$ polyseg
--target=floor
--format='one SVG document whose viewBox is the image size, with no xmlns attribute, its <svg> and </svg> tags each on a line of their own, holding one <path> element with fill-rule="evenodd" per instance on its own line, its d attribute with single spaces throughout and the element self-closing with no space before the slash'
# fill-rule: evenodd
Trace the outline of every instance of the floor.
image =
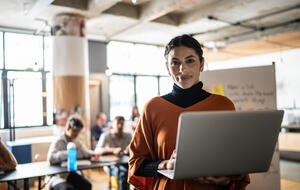
<svg viewBox="0 0 300 190">
<path fill-rule="evenodd" d="M 298 181 L 296 182 L 300 183 L 300 163 L 298 162 L 289 161 L 285 160 L 281 160 L 280 163 L 280 169 L 281 177 L 287 179 L 294 181 Z M 300 190 L 300 188 L 298 189 Z"/>
<path fill-rule="evenodd" d="M 287 177 L 289 179 L 283 178 L 281 178 L 281 190 L 300 190 L 300 178 L 296 178 L 295 180 L 292 178 L 298 177 L 299 174 L 300 176 L 300 164 L 291 163 L 287 162 L 282 162 L 281 160 L 281 176 Z M 85 171 L 85 175 L 89 178 L 93 185 L 93 190 L 108 190 L 108 181 L 109 179 L 105 172 L 104 172 L 102 168 L 97 169 L 89 170 Z M 34 187 L 31 187 L 30 190 L 36 190 L 37 188 L 37 182 L 36 182 Z M 286 172 L 285 169 L 292 171 L 293 172 Z M 292 175 L 293 173 L 297 175 Z"/>
<path fill-rule="evenodd" d="M 93 169 L 95 170 L 90 170 L 85 172 L 85 176 L 89 176 L 90 181 L 93 183 L 93 190 L 108 190 L 108 181 L 109 179 L 105 172 L 104 173 L 103 169 Z M 281 178 L 281 190 L 300 190 L 300 182 L 299 182 L 292 180 Z M 36 190 L 37 188 L 37 183 L 36 186 L 29 189 L 32 190 Z"/>
</svg>

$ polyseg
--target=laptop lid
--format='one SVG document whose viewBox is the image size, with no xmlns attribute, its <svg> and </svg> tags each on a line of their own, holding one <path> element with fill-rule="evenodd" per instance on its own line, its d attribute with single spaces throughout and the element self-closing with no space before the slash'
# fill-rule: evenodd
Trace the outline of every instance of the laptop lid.
<svg viewBox="0 0 300 190">
<path fill-rule="evenodd" d="M 175 172 L 173 178 L 177 179 L 186 178 L 191 178 L 203 176 L 224 176 L 267 171 L 270 165 L 280 129 L 283 115 L 283 111 L 279 110 L 273 110 L 271 111 L 224 111 L 202 112 L 185 112 L 180 115 L 178 125 L 178 130 L 176 146 L 177 156 L 175 166 Z"/>
</svg>

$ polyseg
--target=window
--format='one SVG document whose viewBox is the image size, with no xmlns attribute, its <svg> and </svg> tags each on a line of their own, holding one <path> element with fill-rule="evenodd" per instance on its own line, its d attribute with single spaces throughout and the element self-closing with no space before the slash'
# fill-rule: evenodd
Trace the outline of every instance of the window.
<svg viewBox="0 0 300 190">
<path fill-rule="evenodd" d="M 43 47 L 42 36 L 37 36 L 25 34 L 5 33 L 5 59 L 6 59 L 5 63 L 6 69 L 31 69 L 33 68 L 36 63 L 40 69 L 43 65 Z"/>
<path fill-rule="evenodd" d="M 134 105 L 137 105 L 140 111 L 143 109 L 145 103 L 153 97 L 157 96 L 168 91 L 172 88 L 172 81 L 171 83 L 163 76 L 167 76 L 167 71 L 165 66 L 164 49 L 160 47 L 149 45 L 145 45 L 117 42 L 109 42 L 107 49 L 107 65 L 114 74 L 110 78 L 110 117 L 111 119 L 118 115 L 123 115 L 127 119 L 129 119 L 131 114 L 131 110 Z M 160 82 L 161 86 L 157 86 Z M 160 87 L 161 91 L 157 91 Z M 167 86 L 170 84 L 169 89 Z"/>
<path fill-rule="evenodd" d="M 0 128 L 3 128 L 4 126 L 4 118 L 3 101 L 2 84 L 2 71 L 0 71 Z M 2 70 L 3 66 L 3 34 L 4 33 L 0 32 L 0 67 Z"/>
<path fill-rule="evenodd" d="M 170 78 L 172 77 L 160 77 L 160 95 L 164 95 L 170 93 L 172 90 L 174 81 L 173 83 L 173 80 Z"/>
<path fill-rule="evenodd" d="M 134 105 L 134 78 L 130 76 L 116 76 L 114 75 L 110 77 L 110 115 L 111 121 L 115 116 L 120 115 L 124 116 L 127 119 L 129 119 L 131 115 L 131 110 Z"/>
<path fill-rule="evenodd" d="M 158 96 L 158 82 L 157 77 L 148 77 L 138 76 L 136 80 L 136 86 L 137 104 L 137 105 L 140 111 L 141 110 L 144 108 L 145 103 L 155 96 Z"/>
<path fill-rule="evenodd" d="M 143 45 L 119 42 L 110 42 L 107 47 L 108 61 L 108 66 L 112 72 L 117 73 L 145 74 L 156 75 L 168 75 L 165 67 L 164 52 L 163 48 L 155 46 L 147 45 Z"/>
<path fill-rule="evenodd" d="M 53 123 L 53 112 L 54 114 L 53 107 L 53 78 L 51 73 L 47 73 L 46 76 L 46 89 L 47 105 L 47 123 L 48 125 L 52 125 Z"/>
<path fill-rule="evenodd" d="M 2 86 L 2 71 L 0 71 L 0 76 L 1 74 L 0 81 L 0 91 L 1 89 L 0 93 L 1 91 L 0 96 L 0 128 L 4 128 L 4 116 L 3 101 L 3 95 L 2 91 L 3 93 L 2 89 L 3 91 Z"/>
<path fill-rule="evenodd" d="M 27 72 L 8 72 L 9 90 L 9 95 L 11 110 L 12 110 L 11 117 L 12 124 L 14 123 L 16 127 L 25 126 L 37 126 L 43 124 L 43 118 L 42 113 L 43 115 L 42 102 L 42 84 L 41 73 Z"/>
<path fill-rule="evenodd" d="M 52 62 L 53 64 L 52 55 L 52 46 L 51 39 L 52 41 L 51 37 L 44 37 L 44 41 L 45 45 L 44 44 L 45 50 L 44 48 L 45 54 L 44 53 L 45 57 L 44 59 L 45 61 L 45 70 L 48 71 L 52 72 L 52 68 L 53 70 L 52 65 L 53 67 Z"/>
<path fill-rule="evenodd" d="M 10 117 L 11 124 L 16 127 L 35 126 L 40 126 L 44 124 L 50 125 L 53 124 L 53 95 L 52 78 L 49 72 L 47 72 L 46 83 L 46 93 L 42 93 L 42 73 L 44 61 L 49 65 L 46 68 L 50 70 L 51 61 L 49 39 L 42 36 L 25 34 L 19 34 L 7 32 L 0 32 L 1 36 L 0 37 L 0 62 L 1 72 L 7 72 L 7 78 L 3 79 L 3 80 L 7 80 L 7 89 L 3 89 L 2 76 L 0 86 L 1 92 L 0 96 L 1 100 L 0 115 L 0 120 L 1 128 L 8 127 L 3 125 L 5 116 L 4 113 L 8 113 L 8 117 Z M 43 110 L 43 97 L 47 97 L 47 121 L 44 123 Z M 4 100 L 3 96 L 4 92 L 8 97 L 7 104 L 4 104 Z M 5 69 L 3 62 L 3 54 L 5 51 Z M 32 71 L 37 68 L 41 70 L 37 72 Z M 4 42 L 4 50 L 3 47 L 3 40 Z"/>
<path fill-rule="evenodd" d="M 0 67 L 2 70 L 3 66 L 3 34 L 4 33 L 0 32 Z"/>
<path fill-rule="evenodd" d="M 137 105 L 140 112 L 144 107 L 145 103 L 155 96 L 167 94 L 172 91 L 173 82 L 170 77 L 164 76 L 159 77 L 154 75 L 143 76 L 138 74 L 134 75 L 124 74 L 113 74 L 110 78 L 110 118 L 113 119 L 117 115 L 123 115 L 126 119 L 130 119 L 132 108 L 135 105 Z"/>
</svg>

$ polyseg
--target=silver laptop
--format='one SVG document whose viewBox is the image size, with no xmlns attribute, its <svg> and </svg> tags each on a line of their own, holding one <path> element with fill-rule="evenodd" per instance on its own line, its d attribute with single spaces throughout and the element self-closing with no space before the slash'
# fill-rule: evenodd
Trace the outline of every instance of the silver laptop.
<svg viewBox="0 0 300 190">
<path fill-rule="evenodd" d="M 225 111 L 203 112 L 185 112 L 180 115 L 178 125 L 178 130 L 176 146 L 176 160 L 174 170 L 159 170 L 158 172 L 171 179 L 176 179 L 191 178 L 205 176 L 223 176 L 243 174 L 247 173 L 264 172 L 269 169 L 273 154 L 280 130 L 283 114 L 283 110 L 273 110 L 271 111 Z"/>
</svg>

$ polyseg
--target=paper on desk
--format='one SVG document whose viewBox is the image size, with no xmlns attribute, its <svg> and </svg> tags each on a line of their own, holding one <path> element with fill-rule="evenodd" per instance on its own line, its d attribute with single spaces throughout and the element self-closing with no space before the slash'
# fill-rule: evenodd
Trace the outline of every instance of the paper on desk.
<svg viewBox="0 0 300 190">
<path fill-rule="evenodd" d="M 102 162 L 113 162 L 119 160 L 118 156 L 110 155 L 106 155 L 108 156 L 100 156 L 99 161 Z"/>
<path fill-rule="evenodd" d="M 91 161 L 89 160 L 77 160 L 77 166 L 84 166 L 91 165 Z M 67 161 L 65 161 L 61 163 L 61 167 L 67 167 Z"/>
</svg>

